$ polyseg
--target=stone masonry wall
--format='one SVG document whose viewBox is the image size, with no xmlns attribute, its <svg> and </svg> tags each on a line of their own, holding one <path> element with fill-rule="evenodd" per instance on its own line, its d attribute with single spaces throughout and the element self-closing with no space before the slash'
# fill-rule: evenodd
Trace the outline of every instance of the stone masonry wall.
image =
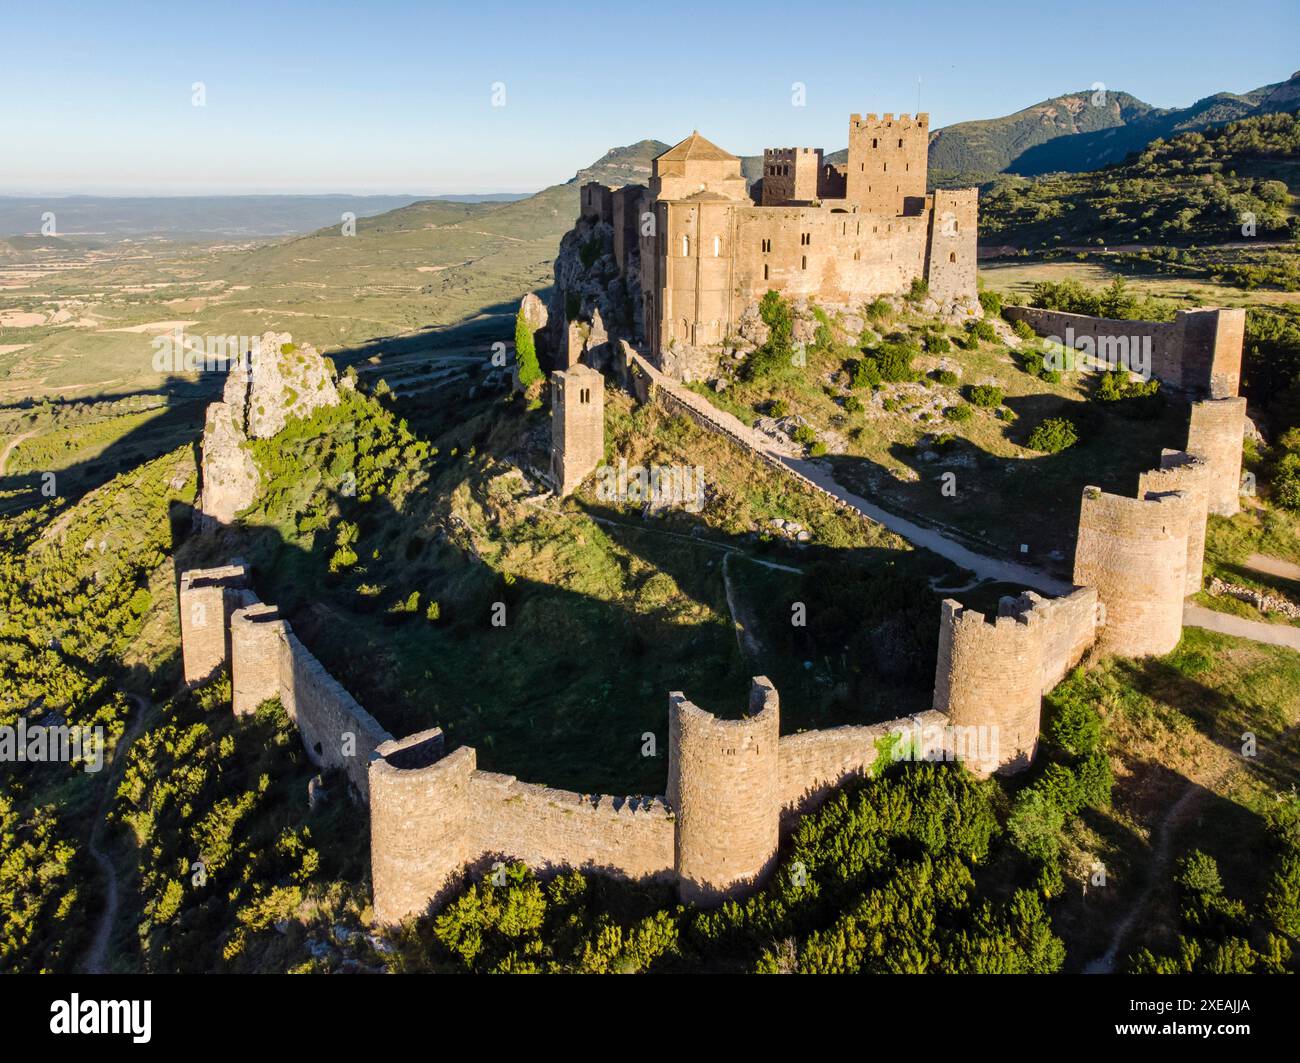
<svg viewBox="0 0 1300 1063">
<path fill-rule="evenodd" d="M 280 680 L 283 656 L 287 646 L 286 640 L 287 626 L 279 617 L 278 609 L 274 606 L 258 603 L 235 610 L 230 622 L 232 710 L 236 716 L 252 715 L 262 703 L 281 694 Z"/>
<path fill-rule="evenodd" d="M 343 769 L 364 800 L 367 795 L 369 762 L 375 750 L 393 737 L 348 693 L 285 625 L 284 630 L 285 651 L 280 660 L 280 687 L 282 703 L 299 728 L 304 746 L 313 762 L 322 767 Z"/>
<path fill-rule="evenodd" d="M 1024 591 L 1017 597 L 1003 597 L 999 604 L 999 615 L 1015 616 L 1034 610 L 1043 626 L 1043 648 L 1041 692 L 1047 694 L 1081 661 L 1095 642 L 1098 616 L 1098 598 L 1096 588 L 1081 587 L 1060 598 L 1046 598 L 1033 591 Z"/>
<path fill-rule="evenodd" d="M 1234 397 L 1238 391 L 1244 331 L 1244 310 L 1217 308 L 1177 311 L 1174 323 L 1108 319 L 1031 307 L 1007 306 L 1004 312 L 1008 320 L 1024 320 L 1041 336 L 1054 336 L 1064 342 L 1069 328 L 1077 340 L 1150 339 L 1153 376 L 1174 387 L 1215 398 Z"/>
<path fill-rule="evenodd" d="M 927 710 L 911 720 L 893 720 L 870 725 L 849 725 L 782 736 L 779 740 L 779 757 L 778 797 L 784 825 L 790 826 L 797 817 L 817 808 L 833 790 L 852 780 L 868 775 L 879 754 L 878 743 L 906 726 L 910 731 L 913 724 L 926 736 L 942 732 L 948 723 L 947 715 Z M 933 746 L 920 751 L 923 756 L 937 752 Z"/>
</svg>

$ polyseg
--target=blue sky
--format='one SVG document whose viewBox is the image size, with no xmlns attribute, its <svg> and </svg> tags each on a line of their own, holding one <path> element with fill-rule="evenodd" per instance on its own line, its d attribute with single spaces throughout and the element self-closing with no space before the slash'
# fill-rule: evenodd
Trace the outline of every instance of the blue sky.
<svg viewBox="0 0 1300 1063">
<path fill-rule="evenodd" d="M 0 37 L 0 194 L 331 192 L 453 193 L 533 190 L 567 178 L 611 147 L 651 136 L 673 142 L 697 128 L 732 152 L 753 154 L 766 145 L 844 146 L 849 113 L 916 110 L 917 87 L 934 126 L 1009 113 L 1050 96 L 1102 83 L 1160 106 L 1184 106 L 1217 90 L 1242 91 L 1287 78 L 1300 64 L 1300 4 L 1297 0 L 1025 3 L 727 3 L 569 4 L 372 2 L 367 4 L 262 2 L 74 4 L 11 0 Z M 806 107 L 791 106 L 792 83 L 806 84 Z M 206 106 L 191 105 L 193 83 L 205 84 Z M 492 107 L 493 83 L 505 85 L 505 107 Z"/>
</svg>

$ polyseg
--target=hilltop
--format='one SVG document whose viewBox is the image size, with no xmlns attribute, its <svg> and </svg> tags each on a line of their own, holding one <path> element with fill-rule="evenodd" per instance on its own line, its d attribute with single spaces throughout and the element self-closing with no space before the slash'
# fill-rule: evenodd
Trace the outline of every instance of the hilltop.
<svg viewBox="0 0 1300 1063">
<path fill-rule="evenodd" d="M 1220 91 L 1184 108 L 1157 108 L 1125 92 L 1082 90 L 1047 99 L 1000 118 L 958 123 L 933 131 L 928 162 L 934 177 L 947 173 L 988 174 L 1000 172 L 1033 175 L 1056 171 L 1091 171 L 1121 160 L 1157 139 L 1209 128 L 1247 117 L 1292 110 L 1300 105 L 1300 71 L 1285 82 L 1268 85 L 1240 94 Z"/>
</svg>

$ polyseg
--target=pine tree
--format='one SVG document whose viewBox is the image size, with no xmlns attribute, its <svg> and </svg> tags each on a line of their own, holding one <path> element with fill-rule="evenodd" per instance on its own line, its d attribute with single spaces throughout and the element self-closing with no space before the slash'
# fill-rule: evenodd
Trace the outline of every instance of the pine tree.
<svg viewBox="0 0 1300 1063">
<path fill-rule="evenodd" d="M 526 388 L 536 381 L 541 380 L 543 375 L 538 361 L 532 331 L 521 307 L 517 315 L 515 333 L 516 359 L 520 384 Z"/>
</svg>

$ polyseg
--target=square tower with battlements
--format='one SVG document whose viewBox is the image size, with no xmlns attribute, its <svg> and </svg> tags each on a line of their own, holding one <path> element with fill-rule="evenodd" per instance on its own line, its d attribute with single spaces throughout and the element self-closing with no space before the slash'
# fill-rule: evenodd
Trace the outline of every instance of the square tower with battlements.
<svg viewBox="0 0 1300 1063">
<path fill-rule="evenodd" d="M 583 364 L 577 364 L 566 370 L 554 372 L 551 377 L 552 401 L 551 432 L 551 466 L 558 493 L 562 496 L 568 495 L 602 462 L 604 455 L 603 411 L 604 401 L 604 382 L 601 373 Z"/>
</svg>

